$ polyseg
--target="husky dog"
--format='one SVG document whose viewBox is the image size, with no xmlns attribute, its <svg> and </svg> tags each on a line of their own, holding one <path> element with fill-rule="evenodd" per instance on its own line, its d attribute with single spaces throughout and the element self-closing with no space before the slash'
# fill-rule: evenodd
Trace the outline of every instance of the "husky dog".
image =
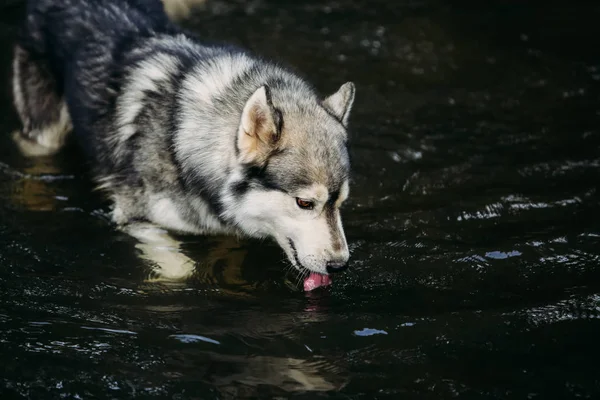
<svg viewBox="0 0 600 400">
<path fill-rule="evenodd" d="M 233 47 L 204 43 L 171 23 L 160 0 L 29 0 L 26 23 L 15 48 L 13 71 L 14 102 L 23 126 L 18 138 L 23 147 L 36 148 L 35 154 L 50 154 L 61 149 L 71 132 L 89 162 L 93 178 L 113 202 L 112 220 L 121 227 L 143 220 L 175 232 L 198 234 L 228 234 L 259 238 L 272 237 L 285 252 L 291 263 L 318 284 L 329 284 L 328 274 L 345 268 L 349 255 L 339 209 L 349 193 L 349 159 L 347 149 L 347 125 L 355 94 L 354 84 L 347 82 L 334 94 L 321 100 L 309 84 L 292 71 Z"/>
</svg>

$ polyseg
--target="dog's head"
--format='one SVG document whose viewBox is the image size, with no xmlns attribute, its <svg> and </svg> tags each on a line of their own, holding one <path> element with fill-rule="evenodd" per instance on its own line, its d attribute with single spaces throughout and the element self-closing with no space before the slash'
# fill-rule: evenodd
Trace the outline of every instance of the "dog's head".
<svg viewBox="0 0 600 400">
<path fill-rule="evenodd" d="M 303 99 L 299 96 L 289 96 L 289 92 L 264 85 L 257 89 L 245 103 L 236 140 L 236 154 L 239 168 L 227 184 L 228 198 L 235 198 L 236 208 L 229 216 L 243 232 L 256 237 L 270 236 L 276 240 L 295 267 L 322 274 L 343 269 L 348 262 L 349 253 L 339 210 L 349 193 L 349 159 L 347 147 L 347 123 L 354 99 L 355 90 L 353 83 L 346 83 L 334 94 L 321 101 L 311 98 Z"/>
</svg>

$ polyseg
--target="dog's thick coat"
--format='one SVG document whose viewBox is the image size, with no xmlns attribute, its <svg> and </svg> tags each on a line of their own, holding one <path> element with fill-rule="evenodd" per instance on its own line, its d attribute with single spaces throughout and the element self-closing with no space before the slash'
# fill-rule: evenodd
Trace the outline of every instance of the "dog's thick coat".
<svg viewBox="0 0 600 400">
<path fill-rule="evenodd" d="M 174 231 L 193 233 L 219 233 L 275 238 L 296 267 L 323 274 L 346 263 L 348 250 L 338 208 L 348 195 L 349 165 L 346 128 L 354 97 L 354 86 L 349 82 L 323 101 L 304 80 L 286 69 L 232 47 L 202 43 L 170 22 L 159 0 L 29 0 L 26 23 L 16 47 L 13 72 L 14 102 L 23 124 L 20 140 L 43 147 L 49 153 L 60 149 L 71 131 L 89 160 L 93 177 L 114 203 L 113 220 L 121 226 L 142 219 Z"/>
</svg>

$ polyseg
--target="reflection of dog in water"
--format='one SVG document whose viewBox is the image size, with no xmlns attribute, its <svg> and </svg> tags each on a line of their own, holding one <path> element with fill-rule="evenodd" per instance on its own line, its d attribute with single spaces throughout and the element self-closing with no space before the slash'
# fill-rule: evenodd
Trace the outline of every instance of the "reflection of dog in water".
<svg viewBox="0 0 600 400">
<path fill-rule="evenodd" d="M 318 349 L 311 349 L 307 346 L 300 346 L 293 349 L 280 348 L 277 343 L 297 343 L 302 341 L 296 336 L 299 322 L 303 324 L 318 324 L 326 321 L 332 316 L 327 313 L 316 313 L 303 311 L 284 313 L 273 313 L 261 307 L 235 312 L 229 308 L 221 310 L 214 304 L 207 308 L 213 316 L 208 324 L 197 317 L 198 313 L 207 312 L 200 309 L 194 311 L 193 316 L 188 319 L 185 312 L 177 322 L 182 332 L 201 332 L 203 336 L 180 333 L 170 338 L 195 345 L 174 346 L 167 359 L 173 369 L 191 379 L 209 382 L 216 387 L 224 398 L 230 399 L 253 398 L 265 398 L 265 393 L 270 393 L 269 398 L 286 398 L 285 393 L 337 391 L 343 388 L 349 381 L 348 364 L 344 354 L 319 355 Z M 232 348 L 224 354 L 212 349 L 213 344 L 202 345 L 202 340 L 220 340 L 228 337 L 235 341 L 240 340 L 245 344 L 242 354 Z"/>
<path fill-rule="evenodd" d="M 323 358 L 315 358 L 307 360 L 292 358 L 260 356 L 251 357 L 233 356 L 218 354 L 211 354 L 211 365 L 208 379 L 219 388 L 222 393 L 232 399 L 247 398 L 255 398 L 259 395 L 258 386 L 265 385 L 287 392 L 307 392 L 340 390 L 345 384 L 344 374 L 336 367 Z"/>
<path fill-rule="evenodd" d="M 238 239 L 226 236 L 217 238 L 208 246 L 209 250 L 201 262 L 203 264 L 197 267 L 195 261 L 185 254 L 182 248 L 182 242 L 175 239 L 164 230 L 152 224 L 144 224 L 140 223 L 126 226 L 127 233 L 140 241 L 136 246 L 141 252 L 141 257 L 149 262 L 153 268 L 150 277 L 150 281 L 173 280 L 187 279 L 197 272 L 199 279 L 207 283 L 217 281 L 217 275 L 221 278 L 219 283 L 227 285 L 238 286 L 242 285 L 246 282 L 241 276 L 241 268 L 247 252 L 239 246 Z M 222 269 L 219 274 L 214 268 L 221 265 Z"/>
</svg>

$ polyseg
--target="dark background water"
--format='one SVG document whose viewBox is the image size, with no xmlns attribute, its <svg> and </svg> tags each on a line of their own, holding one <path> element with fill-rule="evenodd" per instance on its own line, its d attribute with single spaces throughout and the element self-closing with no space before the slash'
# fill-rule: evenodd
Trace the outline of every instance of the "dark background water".
<svg viewBox="0 0 600 400">
<path fill-rule="evenodd" d="M 327 94 L 349 79 L 358 87 L 351 139 L 354 174 L 352 194 L 343 214 L 352 251 L 351 268 L 328 290 L 306 294 L 288 287 L 281 252 L 273 245 L 222 238 L 185 238 L 185 253 L 198 262 L 196 279 L 184 284 L 146 283 L 148 265 L 138 257 L 134 240 L 112 229 L 106 219 L 106 204 L 92 192 L 82 163 L 71 150 L 52 158 L 29 160 L 22 158 L 8 137 L 19 125 L 10 102 L 9 79 L 11 44 L 23 10 L 19 1 L 8 1 L 0 11 L 1 92 L 0 181 L 0 398 L 124 398 L 225 399 L 229 398 L 434 399 L 457 397 L 491 399 L 599 398 L 600 266 L 599 180 L 600 176 L 600 7 L 593 2 L 449 1 L 312 1 L 304 2 L 212 2 L 188 24 L 208 38 L 231 41 L 292 64 Z"/>
</svg>

